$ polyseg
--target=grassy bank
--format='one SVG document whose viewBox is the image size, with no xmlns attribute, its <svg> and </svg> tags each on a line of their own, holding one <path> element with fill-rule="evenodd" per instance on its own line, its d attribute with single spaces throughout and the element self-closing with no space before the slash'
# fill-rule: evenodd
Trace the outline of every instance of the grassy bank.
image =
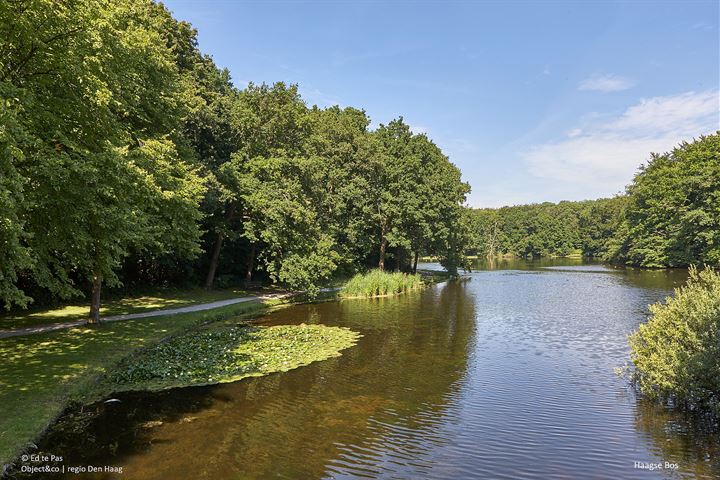
<svg viewBox="0 0 720 480">
<path fill-rule="evenodd" d="M 340 292 L 340 296 L 344 298 L 354 298 L 371 297 L 395 295 L 421 288 L 424 284 L 420 274 L 389 273 L 377 270 L 373 270 L 364 274 L 357 274 L 347 282 Z"/>
<path fill-rule="evenodd" d="M 249 302 L 211 310 L 110 323 L 91 328 L 75 328 L 59 332 L 10 338 L 0 340 L 0 355 L 4 361 L 0 365 L 0 404 L 2 408 L 0 419 L 0 464 L 7 463 L 28 447 L 63 410 L 72 401 L 82 401 L 98 393 L 98 381 L 124 358 L 144 347 L 149 347 L 166 338 L 183 333 L 201 324 L 239 316 L 254 316 L 266 312 L 274 303 Z"/>
<path fill-rule="evenodd" d="M 248 291 L 236 288 L 209 290 L 198 288 L 186 290 L 178 290 L 172 289 L 160 290 L 132 296 L 104 299 L 100 311 L 101 316 L 119 315 L 137 313 L 169 308 L 178 308 L 192 305 L 236 298 L 250 294 Z M 39 325 L 73 321 L 87 318 L 89 313 L 89 305 L 83 301 L 53 308 L 31 308 L 27 310 L 16 310 L 6 313 L 0 314 L 0 329 L 26 328 Z"/>
</svg>

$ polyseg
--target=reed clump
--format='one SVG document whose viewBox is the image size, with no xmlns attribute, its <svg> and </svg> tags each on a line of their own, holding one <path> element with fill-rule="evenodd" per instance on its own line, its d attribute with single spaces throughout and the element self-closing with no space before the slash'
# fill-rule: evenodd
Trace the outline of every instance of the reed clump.
<svg viewBox="0 0 720 480">
<path fill-rule="evenodd" d="M 364 274 L 358 274 L 351 278 L 341 290 L 340 295 L 345 298 L 371 297 L 395 295 L 405 293 L 409 291 L 421 288 L 423 285 L 422 277 L 418 274 L 407 274 L 398 272 L 390 273 L 378 270 L 373 270 Z"/>
</svg>

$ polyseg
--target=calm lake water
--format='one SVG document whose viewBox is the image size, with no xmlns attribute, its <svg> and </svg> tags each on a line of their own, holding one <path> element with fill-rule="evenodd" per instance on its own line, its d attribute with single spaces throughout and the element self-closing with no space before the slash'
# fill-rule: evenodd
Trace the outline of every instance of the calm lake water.
<svg viewBox="0 0 720 480">
<path fill-rule="evenodd" d="M 442 284 L 399 298 L 353 300 L 294 306 L 259 319 L 260 324 L 318 323 L 347 326 L 364 334 L 358 345 L 338 357 L 288 372 L 219 386 L 182 389 L 156 394 L 120 395 L 122 403 L 96 407 L 104 412 L 87 425 L 78 424 L 76 433 L 48 434 L 40 449 L 65 457 L 65 465 L 122 465 L 124 474 L 67 475 L 71 478 L 171 479 L 338 478 L 455 479 L 588 479 L 720 478 L 720 439 L 670 410 L 643 403 L 613 370 L 628 360 L 627 334 L 646 318 L 647 305 L 664 298 L 687 278 L 684 271 L 647 272 L 569 261 L 503 261 L 473 272 L 466 280 Z M 678 467 L 652 471 L 635 468 L 635 462 L 670 463 Z"/>
</svg>

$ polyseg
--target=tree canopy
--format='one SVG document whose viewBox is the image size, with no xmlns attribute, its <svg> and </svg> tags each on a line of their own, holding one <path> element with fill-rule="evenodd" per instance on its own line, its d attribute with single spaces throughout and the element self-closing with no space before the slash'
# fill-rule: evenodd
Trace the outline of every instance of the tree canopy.
<svg viewBox="0 0 720 480">
<path fill-rule="evenodd" d="M 692 143 L 685 142 L 666 154 L 653 154 L 647 165 L 641 168 L 628 189 L 629 200 L 623 224 L 626 233 L 623 243 L 616 254 L 616 258 L 626 263 L 647 267 L 678 267 L 696 264 L 720 265 L 720 134 L 701 137 Z"/>
<path fill-rule="evenodd" d="M 19 0 L 0 4 L 0 229 L 0 300 L 6 308 L 36 300 L 45 301 L 90 295 L 92 319 L 98 320 L 102 285 L 119 286 L 203 281 L 209 288 L 216 281 L 269 281 L 313 292 L 330 276 L 377 267 L 411 271 L 419 253 L 438 254 L 453 269 L 464 250 L 454 236 L 453 222 L 462 216 L 467 187 L 455 166 L 427 136 L 414 134 L 401 117 L 370 131 L 370 120 L 363 109 L 307 106 L 296 87 L 282 82 L 235 88 L 229 74 L 198 48 L 195 30 L 188 23 L 176 21 L 163 5 L 149 0 L 85 1 Z"/>
</svg>

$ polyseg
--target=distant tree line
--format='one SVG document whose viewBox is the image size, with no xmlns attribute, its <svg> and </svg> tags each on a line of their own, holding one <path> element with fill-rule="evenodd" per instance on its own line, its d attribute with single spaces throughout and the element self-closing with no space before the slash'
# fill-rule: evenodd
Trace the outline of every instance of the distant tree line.
<svg viewBox="0 0 720 480">
<path fill-rule="evenodd" d="M 188 23 L 175 20 L 163 5 L 149 0 L 68 0 L 18 0 L 0 3 L 0 302 L 7 308 L 80 296 L 91 297 L 91 318 L 98 319 L 102 287 L 201 283 L 210 288 L 217 282 L 270 281 L 313 292 L 330 276 L 371 268 L 415 271 L 419 253 L 438 255 L 451 272 L 461 263 L 465 238 L 454 229 L 464 218 L 463 204 L 469 188 L 454 165 L 426 135 L 414 134 L 401 118 L 373 130 L 363 109 L 307 106 L 293 84 L 251 85 L 241 90 L 232 85 L 229 73 L 198 49 L 196 31 Z"/>
<path fill-rule="evenodd" d="M 691 265 L 720 266 L 720 134 L 716 133 L 679 146 L 666 154 L 652 154 L 647 165 L 641 167 L 625 194 L 612 198 L 587 201 L 533 204 L 489 209 L 472 209 L 468 213 L 469 236 L 467 253 L 482 256 L 511 255 L 521 257 L 535 257 L 580 255 L 622 264 L 644 267 L 685 267 Z"/>
</svg>

